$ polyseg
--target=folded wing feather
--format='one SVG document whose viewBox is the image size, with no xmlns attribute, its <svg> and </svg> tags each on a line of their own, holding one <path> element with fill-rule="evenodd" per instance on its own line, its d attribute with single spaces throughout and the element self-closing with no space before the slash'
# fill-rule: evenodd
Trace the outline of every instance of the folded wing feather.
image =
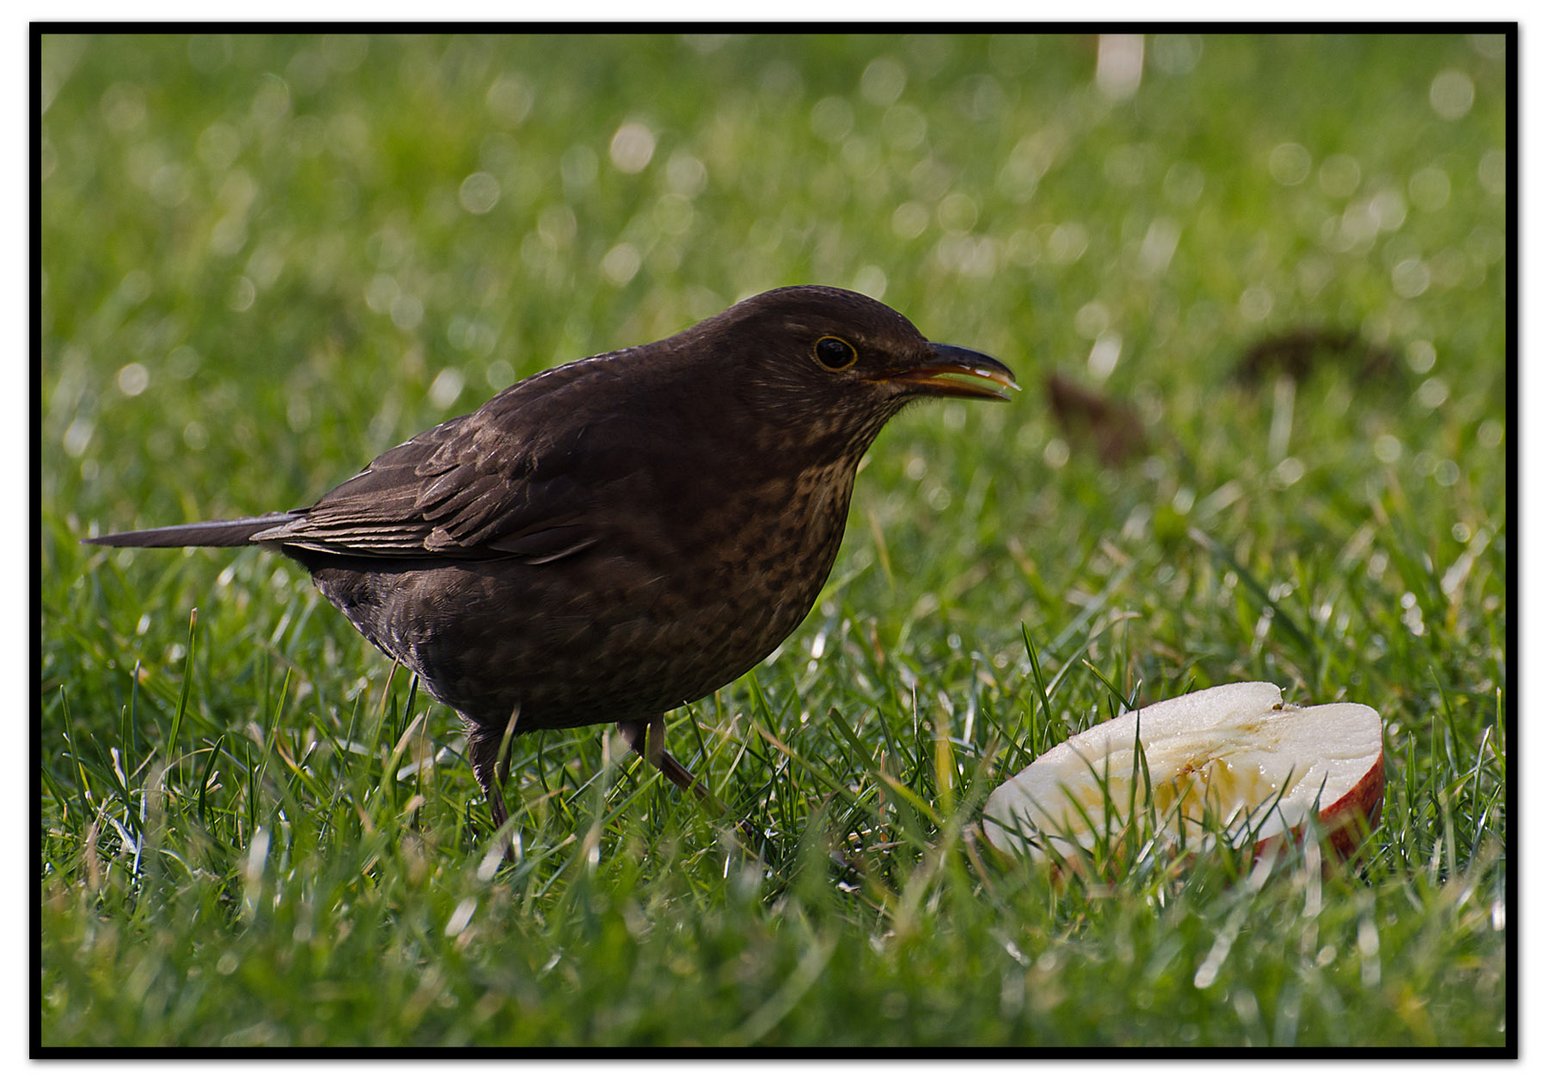
<svg viewBox="0 0 1550 1080">
<path fill-rule="evenodd" d="M 521 558 L 534 563 L 551 562 L 585 550 L 601 541 L 604 529 L 594 512 L 600 488 L 629 475 L 631 454 L 607 434 L 570 419 L 563 398 L 592 377 L 597 360 L 567 366 L 508 389 L 471 414 L 452 419 L 383 453 L 360 473 L 336 487 L 295 518 L 255 535 L 252 539 L 342 555 L 389 558 Z"/>
</svg>

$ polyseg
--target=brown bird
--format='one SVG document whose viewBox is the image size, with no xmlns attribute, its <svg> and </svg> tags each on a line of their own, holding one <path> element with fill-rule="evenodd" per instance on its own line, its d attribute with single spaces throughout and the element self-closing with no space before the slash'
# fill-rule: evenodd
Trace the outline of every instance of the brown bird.
<svg viewBox="0 0 1550 1080">
<path fill-rule="evenodd" d="M 751 669 L 791 633 L 810 610 L 837 557 L 859 461 L 886 421 L 912 400 L 933 396 L 1004 400 L 1015 379 L 1007 366 L 975 351 L 928 342 L 904 316 L 862 294 L 801 285 L 760 294 L 664 340 L 573 362 L 517 382 L 468 415 L 449 420 L 388 451 L 307 508 L 238 520 L 207 522 L 99 536 L 86 542 L 119 547 L 267 546 L 302 563 L 324 595 L 380 650 L 415 673 L 433 696 L 455 709 L 467 726 L 469 759 L 498 829 L 508 816 L 501 794 L 513 734 L 613 722 L 633 747 L 680 787 L 708 794 L 663 747 L 664 711 L 707 695 Z"/>
</svg>

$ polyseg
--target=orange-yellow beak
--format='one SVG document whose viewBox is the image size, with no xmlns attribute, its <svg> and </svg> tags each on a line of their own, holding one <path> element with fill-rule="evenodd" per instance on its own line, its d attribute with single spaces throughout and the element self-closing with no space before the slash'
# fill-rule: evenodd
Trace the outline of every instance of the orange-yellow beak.
<svg viewBox="0 0 1550 1080">
<path fill-rule="evenodd" d="M 920 366 L 889 375 L 887 381 L 906 386 L 913 392 L 931 396 L 972 398 L 1005 401 L 1011 399 L 1005 391 L 1020 389 L 1011 370 L 1000 362 L 984 354 L 956 346 L 932 343 L 933 356 L 931 360 Z"/>
</svg>

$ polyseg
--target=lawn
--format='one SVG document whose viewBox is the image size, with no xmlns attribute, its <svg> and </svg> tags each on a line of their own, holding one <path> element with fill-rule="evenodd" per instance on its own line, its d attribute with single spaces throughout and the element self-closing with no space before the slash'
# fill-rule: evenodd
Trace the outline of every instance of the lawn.
<svg viewBox="0 0 1550 1080">
<path fill-rule="evenodd" d="M 1510 48 L 1502 35 L 1092 36 L 43 37 L 40 67 L 41 282 L 37 913 L 42 1047 L 902 1047 L 1515 1047 L 1509 1016 L 1508 368 Z M 863 464 L 844 548 L 814 612 L 774 656 L 728 688 L 669 715 L 669 744 L 729 805 L 718 817 L 589 728 L 521 739 L 506 792 L 522 853 L 500 869 L 454 717 L 355 634 L 292 563 L 266 551 L 107 551 L 78 543 L 99 532 L 303 506 L 386 448 L 554 363 L 664 336 L 759 290 L 802 281 L 854 287 L 901 309 L 930 337 L 990 352 L 1016 369 L 1024 389 L 1011 404 L 927 403 L 894 420 Z M 1193 860 L 1136 856 L 1084 877 L 996 861 L 964 836 L 992 787 L 1073 731 L 1189 689 L 1248 679 L 1278 683 L 1292 702 L 1365 701 L 1384 717 L 1388 797 L 1356 864 L 1336 866 L 1313 841 L 1276 863 L 1221 850 Z M 763 831 L 756 858 L 737 839 L 740 817 Z"/>
</svg>

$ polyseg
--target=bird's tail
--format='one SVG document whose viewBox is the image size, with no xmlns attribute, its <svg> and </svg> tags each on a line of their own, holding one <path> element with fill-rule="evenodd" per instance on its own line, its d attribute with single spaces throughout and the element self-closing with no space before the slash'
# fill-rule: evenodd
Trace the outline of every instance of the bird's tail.
<svg viewBox="0 0 1550 1080">
<path fill-rule="evenodd" d="M 300 516 L 292 511 L 224 521 L 211 521 L 117 533 L 83 539 L 83 543 L 116 547 L 149 548 L 194 547 L 236 547 L 252 543 L 255 534 L 286 523 Z"/>
</svg>

